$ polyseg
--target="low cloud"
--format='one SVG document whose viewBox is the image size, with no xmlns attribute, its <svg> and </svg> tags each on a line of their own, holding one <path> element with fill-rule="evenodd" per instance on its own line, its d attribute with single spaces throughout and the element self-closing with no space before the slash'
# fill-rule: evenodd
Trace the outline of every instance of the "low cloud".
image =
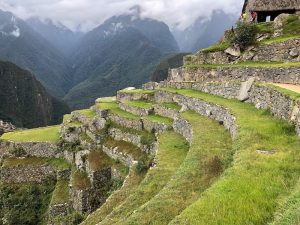
<svg viewBox="0 0 300 225">
<path fill-rule="evenodd" d="M 184 29 L 190 25 L 200 16 L 209 18 L 214 10 L 222 10 L 227 13 L 236 15 L 240 13 L 243 2 L 243 0 L 216 0 L 214 1 L 206 0 L 124 0 L 1 0 L 0 4 L 0 8 L 12 12 L 21 18 L 26 19 L 34 16 L 43 19 L 49 18 L 57 22 L 61 22 L 73 30 L 80 29 L 84 31 L 87 31 L 104 22 L 105 20 L 114 15 L 118 15 L 129 11 L 130 8 L 136 5 L 141 5 L 141 17 L 148 17 L 157 19 L 165 22 L 173 29 Z"/>
</svg>

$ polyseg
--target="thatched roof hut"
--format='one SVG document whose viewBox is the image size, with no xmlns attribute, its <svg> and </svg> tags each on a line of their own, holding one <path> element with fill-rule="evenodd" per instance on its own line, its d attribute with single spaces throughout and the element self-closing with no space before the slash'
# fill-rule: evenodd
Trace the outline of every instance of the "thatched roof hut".
<svg viewBox="0 0 300 225">
<path fill-rule="evenodd" d="M 258 22 L 263 22 L 269 19 L 267 19 L 268 17 L 271 21 L 273 20 L 279 15 L 283 13 L 293 14 L 295 13 L 299 13 L 300 15 L 300 0 L 245 0 L 245 3 L 243 8 L 243 12 L 256 11 L 258 16 Z"/>
<path fill-rule="evenodd" d="M 300 11 L 300 0 L 246 0 L 244 9 L 248 10 L 259 11 L 284 11 L 289 10 Z"/>
</svg>

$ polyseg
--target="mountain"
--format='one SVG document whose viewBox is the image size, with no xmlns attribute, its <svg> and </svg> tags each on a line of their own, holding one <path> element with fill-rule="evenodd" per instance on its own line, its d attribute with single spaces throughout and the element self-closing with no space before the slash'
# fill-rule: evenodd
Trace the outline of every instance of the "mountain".
<svg viewBox="0 0 300 225">
<path fill-rule="evenodd" d="M 22 20 L 18 18 L 11 13 L 0 10 L 0 60 L 10 61 L 32 72 L 36 77 L 46 88 L 53 96 L 62 97 L 69 89 L 71 84 L 69 75 L 70 71 L 66 58 L 53 46 L 45 39 Z"/>
<path fill-rule="evenodd" d="M 110 18 L 101 25 L 85 35 L 82 39 L 77 51 L 72 54 L 73 56 L 74 73 L 73 82 L 76 86 L 66 95 L 65 99 L 72 108 L 80 108 L 85 107 L 93 103 L 96 97 L 114 95 L 117 90 L 130 86 L 139 86 L 148 81 L 152 72 L 160 61 L 164 56 L 178 51 L 178 46 L 167 25 L 161 22 L 150 19 L 142 19 L 137 15 L 123 15 Z"/>
<path fill-rule="evenodd" d="M 11 122 L 18 127 L 24 127 L 28 128 L 45 126 L 52 124 L 57 124 L 61 122 L 63 115 L 69 112 L 68 106 L 64 103 L 56 99 L 49 95 L 39 81 L 37 81 L 33 75 L 28 71 L 24 70 L 12 63 L 0 61 L 0 119 L 2 120 Z"/>
<path fill-rule="evenodd" d="M 180 47 L 181 51 L 188 51 L 195 52 L 202 48 L 206 48 L 212 44 L 220 40 L 223 36 L 225 30 L 229 29 L 234 26 L 237 20 L 237 17 L 231 14 L 227 14 L 222 11 L 214 11 L 210 19 L 204 18 L 205 17 L 200 17 L 189 27 L 184 30 L 178 30 L 172 31 Z"/>
<path fill-rule="evenodd" d="M 54 46 L 61 51 L 64 55 L 68 56 L 72 51 L 78 43 L 80 39 L 83 35 L 83 33 L 79 32 L 74 32 L 59 22 L 56 25 L 52 20 L 48 19 L 44 20 L 44 21 L 36 17 L 33 17 L 25 21 L 32 27 L 32 28 L 47 40 Z"/>
<path fill-rule="evenodd" d="M 168 76 L 169 69 L 177 68 L 182 66 L 183 64 L 183 57 L 189 54 L 190 53 L 180 53 L 176 54 L 173 54 L 161 60 L 161 61 L 157 67 L 156 68 L 151 77 L 151 81 L 158 82 L 166 80 Z"/>
</svg>

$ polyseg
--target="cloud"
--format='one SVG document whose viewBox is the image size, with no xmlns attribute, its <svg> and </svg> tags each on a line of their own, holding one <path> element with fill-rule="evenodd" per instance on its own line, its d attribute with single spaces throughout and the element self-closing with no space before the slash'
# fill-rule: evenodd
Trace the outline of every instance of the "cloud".
<svg viewBox="0 0 300 225">
<path fill-rule="evenodd" d="M 173 29 L 184 29 L 190 25 L 200 16 L 207 17 L 209 18 L 214 10 L 222 10 L 227 13 L 237 15 L 241 10 L 243 0 L 172 0 L 1 0 L 0 4 L 0 8 L 7 10 L 12 12 L 21 18 L 26 19 L 33 16 L 39 17 L 43 19 L 49 18 L 53 20 L 64 24 L 74 30 L 80 26 L 82 30 L 87 31 L 104 22 L 105 20 L 114 15 L 118 15 L 128 11 L 132 6 L 139 5 L 141 6 L 141 15 L 144 17 L 149 17 L 164 21 L 166 23 Z"/>
</svg>

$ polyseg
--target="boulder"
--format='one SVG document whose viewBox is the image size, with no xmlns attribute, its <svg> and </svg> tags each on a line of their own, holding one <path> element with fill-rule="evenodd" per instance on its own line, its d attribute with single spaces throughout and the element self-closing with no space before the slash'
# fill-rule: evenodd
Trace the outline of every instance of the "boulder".
<svg viewBox="0 0 300 225">
<path fill-rule="evenodd" d="M 289 53 L 290 56 L 294 58 L 298 57 L 300 54 L 299 50 L 296 48 L 295 48 L 291 49 L 291 51 Z"/>
<path fill-rule="evenodd" d="M 247 80 L 247 81 L 242 83 L 240 91 L 238 98 L 238 100 L 243 101 L 247 101 L 245 100 L 249 99 L 249 93 L 255 80 L 255 79 L 256 78 L 252 77 Z"/>
<path fill-rule="evenodd" d="M 274 35 L 275 37 L 278 36 L 282 35 L 283 29 L 283 25 L 285 20 L 288 18 L 289 14 L 281 14 L 275 18 L 274 23 Z"/>
<path fill-rule="evenodd" d="M 226 53 L 232 56 L 236 57 L 240 57 L 241 55 L 241 51 L 239 47 L 230 47 L 226 49 L 225 52 Z"/>
</svg>

